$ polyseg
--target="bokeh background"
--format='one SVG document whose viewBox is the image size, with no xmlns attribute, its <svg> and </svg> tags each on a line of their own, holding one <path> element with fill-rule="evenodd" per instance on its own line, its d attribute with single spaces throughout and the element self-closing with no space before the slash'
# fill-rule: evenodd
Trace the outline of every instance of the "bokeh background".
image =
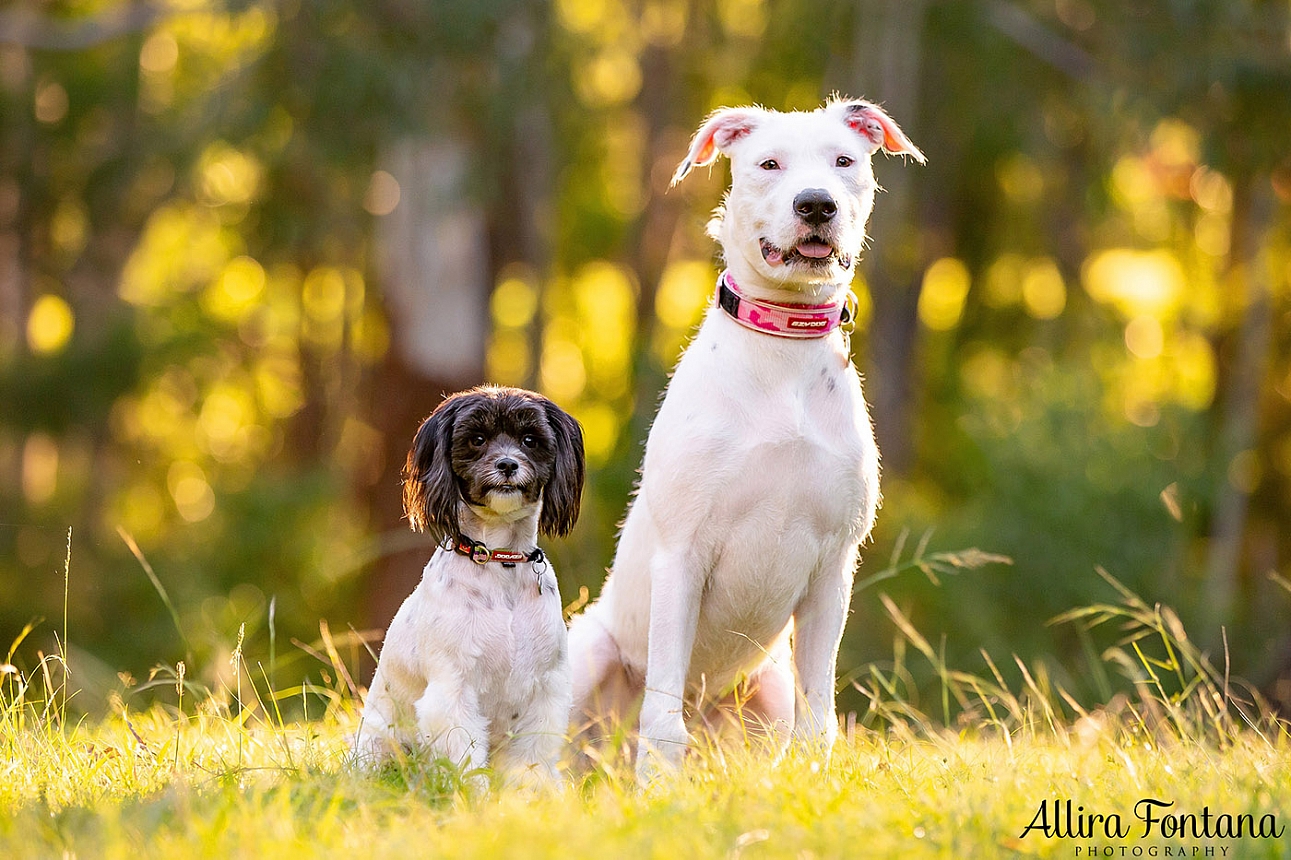
<svg viewBox="0 0 1291 860">
<path fill-rule="evenodd" d="M 592 472 L 576 534 L 552 546 L 566 601 L 599 589 L 660 389 L 710 296 L 717 261 L 703 227 L 728 178 L 725 163 L 666 189 L 692 131 L 713 107 L 754 102 L 780 109 L 812 109 L 833 91 L 880 101 L 930 159 L 926 167 L 877 156 L 880 194 L 857 292 L 862 316 L 852 339 L 884 453 L 884 504 L 860 577 L 924 554 L 976 547 L 1014 560 L 930 578 L 911 568 L 858 594 L 839 666 L 847 673 L 893 658 L 894 627 L 876 598 L 885 592 L 957 669 L 985 673 L 984 649 L 1007 673 L 1014 653 L 1088 704 L 1127 682 L 1100 665 L 1101 633 L 1047 621 L 1062 611 L 1115 598 L 1100 567 L 1147 599 L 1177 608 L 1194 640 L 1285 707 L 1291 705 L 1291 8 L 1285 0 L 860 0 L 226 0 L 10 0 L 0 6 L 0 646 L 23 671 L 64 649 L 85 711 L 180 660 L 214 684 L 240 640 L 276 688 L 327 675 L 329 642 L 366 672 L 360 637 L 382 627 L 413 585 L 431 548 L 400 520 L 398 474 L 414 429 L 445 393 L 487 380 L 541 389 L 582 419 Z M 930 679 L 910 668 L 910 694 Z"/>
</svg>

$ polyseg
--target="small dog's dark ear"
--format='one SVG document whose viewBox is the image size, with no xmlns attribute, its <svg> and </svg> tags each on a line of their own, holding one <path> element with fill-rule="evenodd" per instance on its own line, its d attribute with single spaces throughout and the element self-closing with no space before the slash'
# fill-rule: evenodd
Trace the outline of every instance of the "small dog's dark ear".
<svg viewBox="0 0 1291 860">
<path fill-rule="evenodd" d="M 552 477 L 544 490 L 539 529 L 545 535 L 561 537 L 571 532 L 579 516 L 585 473 L 585 460 L 583 438 L 580 426 L 574 418 L 547 399 L 543 404 L 555 442 L 556 454 Z"/>
<path fill-rule="evenodd" d="M 460 536 L 459 511 L 460 492 L 452 466 L 452 443 L 453 427 L 461 402 L 451 398 L 442 403 L 421 425 L 416 433 L 403 470 L 403 501 L 404 511 L 414 531 L 428 531 L 438 539 L 447 536 L 455 540 Z"/>
</svg>

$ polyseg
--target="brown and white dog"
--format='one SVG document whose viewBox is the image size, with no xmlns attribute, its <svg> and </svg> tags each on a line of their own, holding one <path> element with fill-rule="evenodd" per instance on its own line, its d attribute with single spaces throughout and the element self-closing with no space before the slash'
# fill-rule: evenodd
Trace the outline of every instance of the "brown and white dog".
<svg viewBox="0 0 1291 860">
<path fill-rule="evenodd" d="M 375 764 L 403 749 L 423 748 L 469 771 L 491 766 L 514 782 L 553 780 L 564 743 L 571 697 L 566 626 L 554 572 L 537 543 L 539 533 L 558 537 L 570 532 L 578 516 L 585 469 L 582 436 L 578 423 L 548 399 L 520 389 L 483 387 L 450 396 L 420 425 L 404 468 L 404 505 L 413 529 L 430 531 L 443 541 L 424 569 L 423 579 L 397 612 L 388 630 L 366 703 L 356 751 L 361 762 Z"/>
<path fill-rule="evenodd" d="M 825 757 L 836 735 L 835 671 L 860 545 L 870 532 L 879 500 L 879 459 L 861 386 L 843 329 L 850 288 L 876 191 L 870 158 L 879 150 L 925 159 L 883 110 L 866 101 L 833 100 L 816 111 L 785 113 L 753 107 L 718 110 L 699 129 L 672 182 L 725 154 L 732 160 L 732 187 L 708 228 L 726 258 L 714 305 L 676 368 L 647 440 L 639 488 L 623 525 L 610 574 L 597 601 L 571 622 L 570 637 L 574 683 L 572 721 L 575 731 L 640 707 L 637 769 L 645 779 L 678 762 L 691 741 L 686 718 L 726 695 L 742 703 L 739 715 L 749 728 L 770 733 L 780 751 L 791 737 L 817 747 Z"/>
</svg>

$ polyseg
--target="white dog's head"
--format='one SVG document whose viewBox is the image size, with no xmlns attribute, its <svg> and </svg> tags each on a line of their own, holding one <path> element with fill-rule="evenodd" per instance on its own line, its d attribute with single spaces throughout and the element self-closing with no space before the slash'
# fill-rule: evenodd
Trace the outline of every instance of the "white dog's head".
<svg viewBox="0 0 1291 860">
<path fill-rule="evenodd" d="M 865 228 L 877 190 L 870 159 L 879 148 L 893 154 L 910 155 L 922 164 L 926 159 L 888 115 L 868 101 L 832 100 L 816 111 L 783 113 L 758 107 L 723 108 L 710 115 L 694 136 L 689 151 L 672 178 L 674 186 L 695 167 L 711 164 L 722 153 L 732 161 L 732 186 L 709 226 L 709 233 L 721 244 L 729 266 L 757 274 L 775 286 L 792 289 L 794 285 L 850 282 L 865 239 Z"/>
</svg>

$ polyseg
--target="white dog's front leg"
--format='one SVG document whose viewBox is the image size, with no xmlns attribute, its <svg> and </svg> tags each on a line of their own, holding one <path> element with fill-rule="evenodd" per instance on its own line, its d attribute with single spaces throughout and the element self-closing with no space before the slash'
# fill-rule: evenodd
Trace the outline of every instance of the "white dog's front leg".
<svg viewBox="0 0 1291 860">
<path fill-rule="evenodd" d="M 686 728 L 683 710 L 685 689 L 696 631 L 703 584 L 702 574 L 682 551 L 659 551 L 652 556 L 649 570 L 651 592 L 645 694 L 642 702 L 637 765 L 638 781 L 644 784 L 654 778 L 662 769 L 674 767 L 679 764 L 691 740 Z"/>
<path fill-rule="evenodd" d="M 836 664 L 838 651 L 849 606 L 858 546 L 850 545 L 834 563 L 822 567 L 814 576 L 807 592 L 794 612 L 794 663 L 800 688 L 795 710 L 793 740 L 823 754 L 827 761 L 838 731 L 835 704 Z"/>
</svg>

